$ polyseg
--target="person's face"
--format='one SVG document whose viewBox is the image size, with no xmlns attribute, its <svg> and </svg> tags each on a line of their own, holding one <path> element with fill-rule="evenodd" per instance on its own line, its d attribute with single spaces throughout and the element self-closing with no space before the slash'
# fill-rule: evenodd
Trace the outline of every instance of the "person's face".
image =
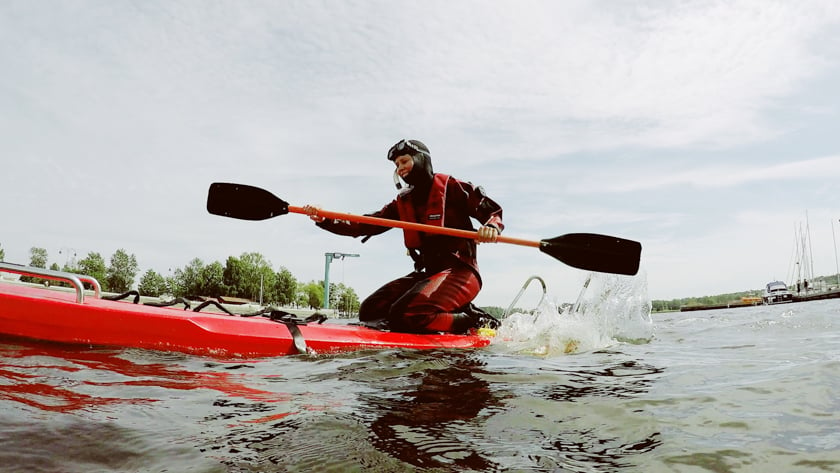
<svg viewBox="0 0 840 473">
<path fill-rule="evenodd" d="M 396 170 L 397 174 L 403 179 L 405 179 L 411 171 L 413 167 L 414 163 L 413 159 L 411 155 L 405 154 L 406 155 L 401 155 L 395 158 L 394 161 L 397 169 Z"/>
</svg>

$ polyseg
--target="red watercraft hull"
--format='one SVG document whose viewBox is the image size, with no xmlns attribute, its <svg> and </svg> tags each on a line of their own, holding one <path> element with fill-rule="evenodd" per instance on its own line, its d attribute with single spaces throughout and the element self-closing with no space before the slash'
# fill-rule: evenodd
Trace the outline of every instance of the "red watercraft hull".
<svg viewBox="0 0 840 473">
<path fill-rule="evenodd" d="M 209 312 L 197 312 L 170 307 L 159 307 L 87 297 L 80 304 L 72 293 L 31 286 L 0 282 L 0 334 L 56 342 L 108 346 L 131 347 L 223 357 L 263 357 L 299 354 L 289 326 L 261 317 L 241 317 Z M 429 349 L 444 348 L 479 348 L 490 344 L 490 338 L 477 335 L 432 334 L 411 334 L 381 331 L 359 326 L 327 322 L 322 324 L 312 323 L 296 326 L 308 349 L 318 354 L 389 348 Z"/>
</svg>

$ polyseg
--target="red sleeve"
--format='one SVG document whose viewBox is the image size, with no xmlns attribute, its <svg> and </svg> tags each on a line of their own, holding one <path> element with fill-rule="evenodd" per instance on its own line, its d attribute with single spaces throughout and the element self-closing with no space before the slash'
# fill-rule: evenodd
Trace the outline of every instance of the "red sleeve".
<svg viewBox="0 0 840 473">
<path fill-rule="evenodd" d="M 316 225 L 326 230 L 336 234 L 355 237 L 364 236 L 370 236 L 383 233 L 392 227 L 381 226 L 354 222 L 345 220 L 333 219 L 326 219 Z M 393 220 L 399 220 L 396 204 L 396 199 L 386 205 L 378 211 L 364 215 Z"/>
<path fill-rule="evenodd" d="M 455 180 L 456 184 L 466 196 L 467 200 L 467 208 L 471 217 L 476 219 L 483 225 L 487 225 L 496 227 L 500 234 L 504 229 L 502 217 L 502 209 L 500 205 L 487 196 L 483 188 L 468 182 Z"/>
</svg>

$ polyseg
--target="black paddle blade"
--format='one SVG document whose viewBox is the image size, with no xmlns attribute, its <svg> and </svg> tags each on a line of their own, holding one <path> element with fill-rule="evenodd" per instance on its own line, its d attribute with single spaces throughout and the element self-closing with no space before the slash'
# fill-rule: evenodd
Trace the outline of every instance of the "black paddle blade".
<svg viewBox="0 0 840 473">
<path fill-rule="evenodd" d="M 230 183 L 217 183 L 210 184 L 208 195 L 207 208 L 209 213 L 244 220 L 264 220 L 288 213 L 288 203 L 277 197 L 268 191 L 257 187 L 247 185 Z"/>
<path fill-rule="evenodd" d="M 607 273 L 634 275 L 638 272 L 640 262 L 641 244 L 638 242 L 605 235 L 585 233 L 574 233 L 540 241 L 540 250 L 571 266 L 581 269 Z"/>
</svg>

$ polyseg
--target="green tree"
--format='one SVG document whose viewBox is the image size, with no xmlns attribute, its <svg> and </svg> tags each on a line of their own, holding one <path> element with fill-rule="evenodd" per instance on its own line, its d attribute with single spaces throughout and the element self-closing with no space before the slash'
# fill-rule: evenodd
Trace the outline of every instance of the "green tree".
<svg viewBox="0 0 840 473">
<path fill-rule="evenodd" d="M 281 267 L 279 272 L 275 274 L 275 288 L 276 299 L 273 301 L 280 305 L 288 305 L 294 303 L 298 283 L 290 271 L 284 267 Z"/>
<path fill-rule="evenodd" d="M 330 283 L 329 299 L 329 308 L 337 308 L 337 302 L 340 297 L 340 290 L 338 286 L 334 283 Z"/>
<path fill-rule="evenodd" d="M 167 284 L 165 278 L 154 270 L 149 269 L 141 278 L 138 286 L 138 290 L 141 295 L 157 297 L 167 292 Z"/>
<path fill-rule="evenodd" d="M 224 284 L 224 268 L 220 262 L 216 261 L 201 268 L 199 272 L 199 281 L 198 294 L 206 296 L 217 297 L 225 295 L 226 291 Z"/>
<path fill-rule="evenodd" d="M 166 290 L 164 293 L 175 296 L 179 295 L 177 281 L 174 276 L 165 276 L 164 278 L 165 280 Z"/>
<path fill-rule="evenodd" d="M 5 252 L 1 244 L 0 247 L 0 261 L 5 261 Z"/>
<path fill-rule="evenodd" d="M 198 258 L 194 258 L 182 269 L 180 268 L 176 269 L 173 275 L 174 284 L 172 288 L 174 295 L 181 297 L 190 296 L 197 296 L 201 295 L 201 274 L 205 266 L 202 260 Z"/>
<path fill-rule="evenodd" d="M 30 266 L 40 268 L 46 268 L 48 258 L 48 254 L 46 249 L 37 247 L 32 247 L 30 250 Z"/>
<path fill-rule="evenodd" d="M 228 295 L 235 297 L 241 297 L 241 290 L 240 288 L 242 285 L 241 281 L 246 278 L 246 269 L 244 264 L 240 260 L 240 259 L 233 256 L 229 256 L 226 261 L 223 276 L 223 282 L 228 291 Z"/>
<path fill-rule="evenodd" d="M 48 256 L 46 249 L 38 247 L 32 247 L 30 250 L 30 261 L 29 266 L 33 267 L 46 269 Z M 24 282 L 39 283 L 45 282 L 45 279 L 23 276 L 19 279 Z"/>
<path fill-rule="evenodd" d="M 106 274 L 106 278 L 108 289 L 113 292 L 124 292 L 129 290 L 133 284 L 138 269 L 138 265 L 134 254 L 129 255 L 124 249 L 119 249 L 111 256 L 111 261 Z"/>
<path fill-rule="evenodd" d="M 342 316 L 350 317 L 357 313 L 360 304 L 358 296 L 352 288 L 344 285 L 343 283 L 339 283 L 334 289 L 336 295 L 335 302 L 331 302 L 331 306 L 337 309 Z M 331 284 L 331 298 L 332 300 L 333 289 Z"/>
<path fill-rule="evenodd" d="M 320 309 L 323 305 L 323 284 L 315 281 L 310 281 L 310 282 L 303 284 L 301 288 L 301 296 L 299 299 L 299 304 L 313 309 Z"/>
<path fill-rule="evenodd" d="M 278 274 L 272 268 L 268 267 L 261 270 L 262 280 L 262 289 L 263 293 L 262 302 L 264 304 L 279 304 L 280 299 L 281 297 L 278 291 Z"/>
<path fill-rule="evenodd" d="M 103 258 L 98 252 L 90 252 L 87 256 L 78 262 L 77 273 L 92 277 L 98 281 L 102 285 L 106 283 L 107 269 Z M 86 283 L 87 286 L 90 286 Z"/>
<path fill-rule="evenodd" d="M 62 271 L 67 272 L 79 274 L 81 273 L 78 262 L 73 259 L 69 260 L 71 261 L 66 262 L 64 266 L 61 269 Z"/>
<path fill-rule="evenodd" d="M 275 275 L 270 264 L 261 254 L 253 252 L 251 253 L 244 253 L 238 258 L 232 256 L 227 259 L 224 271 L 224 284 L 232 296 L 245 298 L 253 300 L 258 300 L 261 290 L 272 289 L 275 284 Z"/>
</svg>

